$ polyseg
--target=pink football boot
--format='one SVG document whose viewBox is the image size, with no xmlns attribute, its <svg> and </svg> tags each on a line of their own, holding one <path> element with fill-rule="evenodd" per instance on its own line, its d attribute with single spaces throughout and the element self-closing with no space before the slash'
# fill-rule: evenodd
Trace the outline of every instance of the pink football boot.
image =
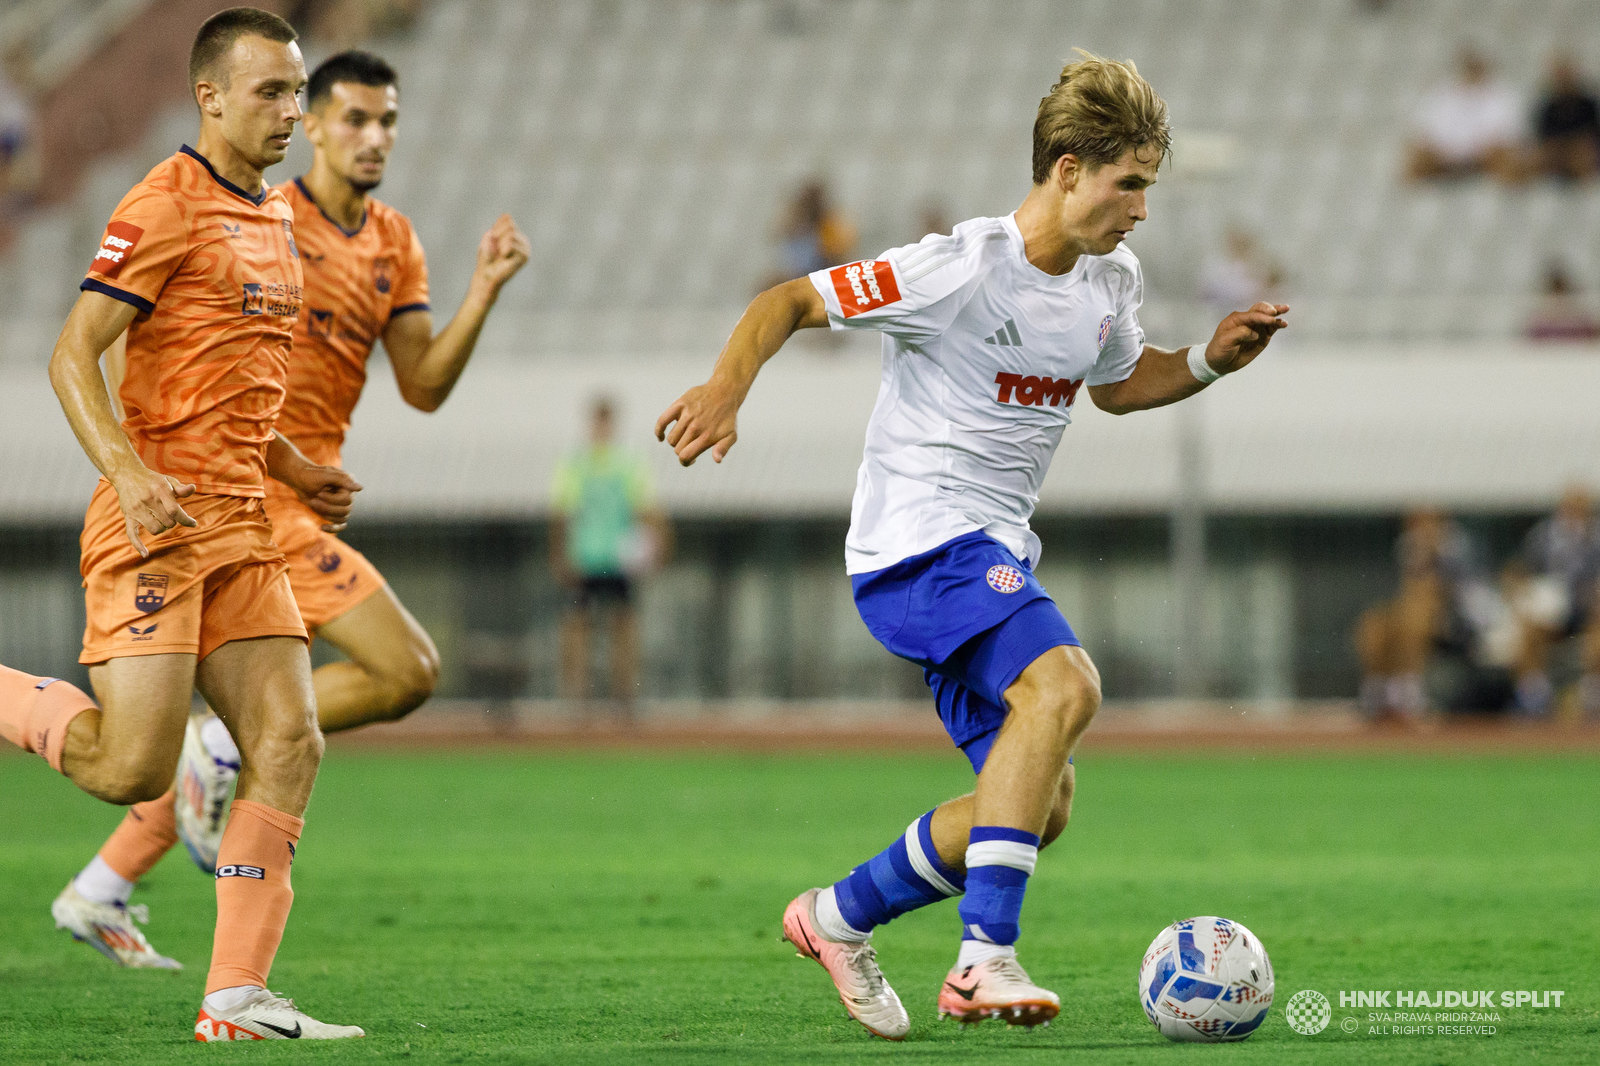
<svg viewBox="0 0 1600 1066">
<path fill-rule="evenodd" d="M 821 935 L 815 927 L 814 904 L 820 889 L 814 888 L 803 893 L 787 906 L 783 919 L 784 937 L 795 946 L 799 956 L 817 961 L 828 972 L 848 1013 L 874 1035 L 891 1040 L 903 1040 L 909 1029 L 909 1018 L 897 994 L 884 978 L 876 962 L 875 951 L 869 942 L 849 943 L 832 941 Z"/>
<path fill-rule="evenodd" d="M 1014 957 L 992 959 L 972 966 L 953 968 L 947 976 L 938 998 L 939 1017 L 953 1017 L 964 1024 L 975 1024 L 987 1018 L 999 1018 L 1011 1025 L 1033 1026 L 1050 1022 L 1059 1013 L 1060 1001 L 1056 994 L 1035 985 Z"/>
</svg>

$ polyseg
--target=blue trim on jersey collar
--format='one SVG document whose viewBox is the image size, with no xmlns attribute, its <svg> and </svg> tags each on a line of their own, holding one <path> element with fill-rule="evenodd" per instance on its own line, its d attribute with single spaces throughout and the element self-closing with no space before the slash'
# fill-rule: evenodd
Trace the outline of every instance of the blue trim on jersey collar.
<svg viewBox="0 0 1600 1066">
<path fill-rule="evenodd" d="M 220 176 L 208 160 L 194 149 L 185 144 L 180 147 L 180 153 L 188 155 L 202 164 L 214 180 L 228 191 L 259 207 L 263 204 L 270 189 L 263 179 L 262 189 L 259 195 L 253 196 L 246 192 L 242 188 Z"/>
<path fill-rule="evenodd" d="M 347 229 L 334 219 L 321 207 L 305 185 L 302 176 L 293 179 L 294 183 L 305 197 L 319 212 L 326 220 L 343 234 L 347 239 L 353 238 L 361 232 L 368 218 L 368 213 L 364 204 L 361 219 L 354 229 Z"/>
</svg>

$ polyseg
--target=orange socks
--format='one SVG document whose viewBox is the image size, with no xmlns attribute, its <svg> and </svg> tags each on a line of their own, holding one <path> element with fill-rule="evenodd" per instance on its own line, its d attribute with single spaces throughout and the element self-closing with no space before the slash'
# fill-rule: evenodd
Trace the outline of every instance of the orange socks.
<svg viewBox="0 0 1600 1066">
<path fill-rule="evenodd" d="M 0 665 L 0 735 L 26 751 L 43 756 L 54 770 L 62 773 L 62 759 L 68 725 L 80 712 L 98 708 L 93 700 L 76 687 L 65 681 L 31 675 Z"/>
<path fill-rule="evenodd" d="M 253 801 L 234 800 L 219 851 L 217 873 L 217 921 L 211 966 L 206 985 L 207 994 L 226 988 L 250 985 L 264 987 L 287 921 L 293 898 L 289 870 L 304 821 Z"/>
<path fill-rule="evenodd" d="M 123 820 L 99 851 L 100 858 L 120 876 L 129 882 L 138 882 L 178 840 L 175 815 L 175 790 L 170 790 L 160 798 L 131 806 Z"/>
</svg>

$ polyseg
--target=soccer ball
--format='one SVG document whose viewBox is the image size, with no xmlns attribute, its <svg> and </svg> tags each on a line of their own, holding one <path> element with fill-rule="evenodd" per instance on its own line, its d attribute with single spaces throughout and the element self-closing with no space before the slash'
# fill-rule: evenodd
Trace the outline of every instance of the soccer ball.
<svg viewBox="0 0 1600 1066">
<path fill-rule="evenodd" d="M 1223 918 L 1207 916 L 1178 921 L 1160 932 L 1145 953 L 1139 975 L 1139 999 L 1148 1019 L 1171 1041 L 1214 1042 L 1243 1040 L 1264 1022 L 1273 1001 L 1274 975 L 1263 944 L 1243 925 Z"/>
</svg>

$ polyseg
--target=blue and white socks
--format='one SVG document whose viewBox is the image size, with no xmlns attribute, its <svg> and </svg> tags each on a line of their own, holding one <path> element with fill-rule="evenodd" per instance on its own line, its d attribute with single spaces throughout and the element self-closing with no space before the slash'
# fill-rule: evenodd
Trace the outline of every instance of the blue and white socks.
<svg viewBox="0 0 1600 1066">
<path fill-rule="evenodd" d="M 970 833 L 965 876 L 949 868 L 939 857 L 931 839 L 932 810 L 913 823 L 890 847 L 816 896 L 815 923 L 821 934 L 836 942 L 859 943 L 869 940 L 873 929 L 905 913 L 965 892 L 958 909 L 964 929 L 957 966 L 972 966 L 995 958 L 1014 957 L 1027 882 L 1036 866 L 1040 837 L 1026 831 L 998 826 L 974 826 Z"/>
<path fill-rule="evenodd" d="M 963 929 L 963 939 L 957 965 L 962 967 L 974 965 L 994 958 L 1015 956 L 1014 946 L 1020 932 L 1020 915 L 1028 880 L 1036 866 L 1040 837 L 1027 831 L 999 826 L 973 826 L 966 855 L 966 893 L 959 906 Z"/>
<path fill-rule="evenodd" d="M 931 835 L 932 810 L 917 819 L 890 847 L 851 872 L 849 876 L 818 894 L 815 905 L 816 925 L 823 935 L 838 942 L 865 942 L 873 929 L 900 915 L 962 893 L 967 879 L 944 864 L 934 847 Z"/>
</svg>

